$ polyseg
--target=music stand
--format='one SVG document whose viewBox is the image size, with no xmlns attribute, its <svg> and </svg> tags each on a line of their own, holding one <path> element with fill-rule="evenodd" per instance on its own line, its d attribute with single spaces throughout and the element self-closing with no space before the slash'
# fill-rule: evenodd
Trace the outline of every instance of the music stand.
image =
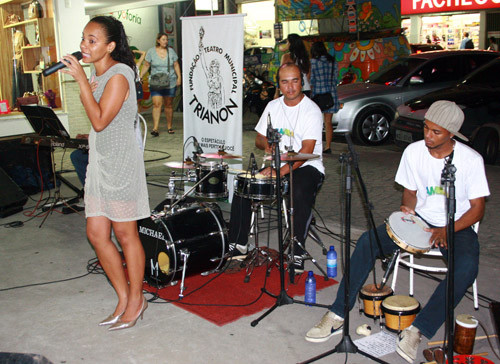
<svg viewBox="0 0 500 364">
<path fill-rule="evenodd" d="M 69 134 L 53 110 L 49 107 L 36 105 L 21 105 L 20 107 L 22 112 L 23 112 L 31 126 L 37 135 L 49 138 L 59 138 L 65 140 L 69 140 L 70 138 Z M 54 158 L 53 153 L 54 149 L 51 145 L 51 149 L 53 168 L 56 178 L 78 194 L 76 197 L 65 202 L 70 203 L 76 202 L 83 197 L 83 191 L 75 186 L 60 174 L 62 172 L 55 171 Z M 55 204 L 51 206 L 54 207 Z"/>
</svg>

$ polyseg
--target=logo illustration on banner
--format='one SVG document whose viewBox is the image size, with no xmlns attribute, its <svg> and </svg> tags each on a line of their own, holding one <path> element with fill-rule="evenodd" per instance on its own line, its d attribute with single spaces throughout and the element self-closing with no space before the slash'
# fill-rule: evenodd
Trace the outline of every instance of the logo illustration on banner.
<svg viewBox="0 0 500 364">
<path fill-rule="evenodd" d="M 218 45 L 205 45 L 203 41 L 205 34 L 204 26 L 200 26 L 199 33 L 199 38 L 198 53 L 192 60 L 189 73 L 189 89 L 193 94 L 189 104 L 197 118 L 204 122 L 211 124 L 225 122 L 234 115 L 239 103 L 234 101 L 238 86 L 238 73 L 233 63 L 231 55 Z M 197 82 L 196 93 L 193 78 L 195 77 L 204 77 L 204 82 Z M 228 77 L 229 74 L 231 77 L 230 83 L 224 76 Z M 195 72 L 197 68 L 201 68 L 203 72 Z"/>
</svg>

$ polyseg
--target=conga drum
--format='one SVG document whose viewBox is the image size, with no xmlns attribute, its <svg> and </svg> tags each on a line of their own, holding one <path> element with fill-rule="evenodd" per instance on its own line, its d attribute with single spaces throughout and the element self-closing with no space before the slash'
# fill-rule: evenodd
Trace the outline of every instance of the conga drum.
<svg viewBox="0 0 500 364">
<path fill-rule="evenodd" d="M 388 234 L 395 243 L 402 249 L 414 254 L 422 254 L 428 252 L 431 248 L 429 241 L 432 233 L 424 230 L 425 228 L 429 228 L 429 226 L 426 222 L 416 215 L 406 214 L 400 211 L 392 213 L 386 221 L 386 229 Z"/>
<path fill-rule="evenodd" d="M 388 297 L 393 295 L 393 291 L 390 287 L 384 286 L 381 291 L 377 289 L 375 284 L 367 284 L 360 290 L 359 297 L 363 302 L 363 310 L 365 315 L 372 318 L 376 318 L 381 316 L 380 306 L 383 300 Z"/>
<path fill-rule="evenodd" d="M 382 302 L 381 307 L 382 312 L 385 318 L 385 325 L 388 330 L 396 332 L 400 332 L 411 325 L 420 309 L 420 304 L 414 297 L 399 295 L 395 295 L 387 298 Z"/>
</svg>

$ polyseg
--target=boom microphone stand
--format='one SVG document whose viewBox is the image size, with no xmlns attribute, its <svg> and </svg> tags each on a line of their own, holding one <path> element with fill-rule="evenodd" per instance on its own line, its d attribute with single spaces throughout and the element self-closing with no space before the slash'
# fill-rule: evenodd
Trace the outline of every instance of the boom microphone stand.
<svg viewBox="0 0 500 364">
<path fill-rule="evenodd" d="M 310 363 L 332 354 L 337 353 L 357 353 L 369 358 L 375 362 L 388 364 L 386 362 L 358 349 L 352 340 L 349 334 L 349 316 L 350 312 L 349 307 L 350 273 L 350 263 L 351 219 L 352 180 L 352 164 L 357 159 L 357 155 L 353 148 L 349 134 L 344 135 L 348 141 L 349 149 L 349 153 L 342 153 L 340 157 L 340 162 L 346 164 L 345 187 L 345 246 L 344 250 L 345 254 L 345 261 L 344 265 L 345 269 L 344 278 L 344 320 L 342 333 L 343 337 L 335 348 L 301 363 L 300 364 Z"/>
<path fill-rule="evenodd" d="M 456 167 L 451 162 L 452 156 L 450 156 L 442 171 L 441 182 L 445 187 L 446 194 L 447 220 L 448 267 L 447 272 L 446 314 L 445 326 L 447 339 L 447 349 L 445 350 L 449 362 L 453 360 L 454 334 L 454 230 L 456 205 L 455 192 L 455 177 Z"/>
<path fill-rule="evenodd" d="M 303 301 L 295 300 L 286 293 L 285 284 L 284 251 L 282 223 L 282 215 L 281 211 L 282 207 L 282 192 L 280 187 L 281 185 L 281 179 L 279 171 L 281 164 L 281 159 L 279 146 L 280 138 L 280 132 L 276 129 L 272 129 L 269 122 L 267 134 L 268 143 L 272 146 L 273 153 L 276 170 L 276 188 L 278 216 L 277 215 L 279 255 L 280 288 L 280 293 L 277 295 L 272 294 L 264 288 L 262 288 L 262 292 L 267 294 L 272 297 L 276 298 L 275 304 L 255 320 L 251 321 L 251 326 L 254 327 L 264 318 L 277 308 L 277 307 L 289 304 L 296 303 L 313 306 L 328 308 L 330 306 L 318 304 L 311 304 Z"/>
</svg>

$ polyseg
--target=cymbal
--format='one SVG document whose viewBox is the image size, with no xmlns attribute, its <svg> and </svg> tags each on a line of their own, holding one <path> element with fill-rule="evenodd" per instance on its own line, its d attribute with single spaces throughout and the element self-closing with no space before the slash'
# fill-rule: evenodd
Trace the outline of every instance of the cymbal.
<svg viewBox="0 0 500 364">
<path fill-rule="evenodd" d="M 223 151 L 220 151 L 216 153 L 206 153 L 200 154 L 200 157 L 207 158 L 211 158 L 230 159 L 240 159 L 244 157 L 237 155 L 233 155 Z"/>
<path fill-rule="evenodd" d="M 312 159 L 319 158 L 319 155 L 313 154 L 302 153 L 298 153 L 294 152 L 290 153 L 286 152 L 288 153 L 282 153 L 280 157 L 281 161 L 285 162 L 290 161 L 302 161 Z M 265 157 L 265 160 L 272 160 L 272 157 L 273 156 L 269 155 Z"/>
<path fill-rule="evenodd" d="M 173 161 L 165 163 L 164 164 L 164 165 L 170 168 L 187 169 L 192 169 L 196 168 L 196 166 L 194 162 L 192 161 L 176 162 L 178 161 Z"/>
</svg>

